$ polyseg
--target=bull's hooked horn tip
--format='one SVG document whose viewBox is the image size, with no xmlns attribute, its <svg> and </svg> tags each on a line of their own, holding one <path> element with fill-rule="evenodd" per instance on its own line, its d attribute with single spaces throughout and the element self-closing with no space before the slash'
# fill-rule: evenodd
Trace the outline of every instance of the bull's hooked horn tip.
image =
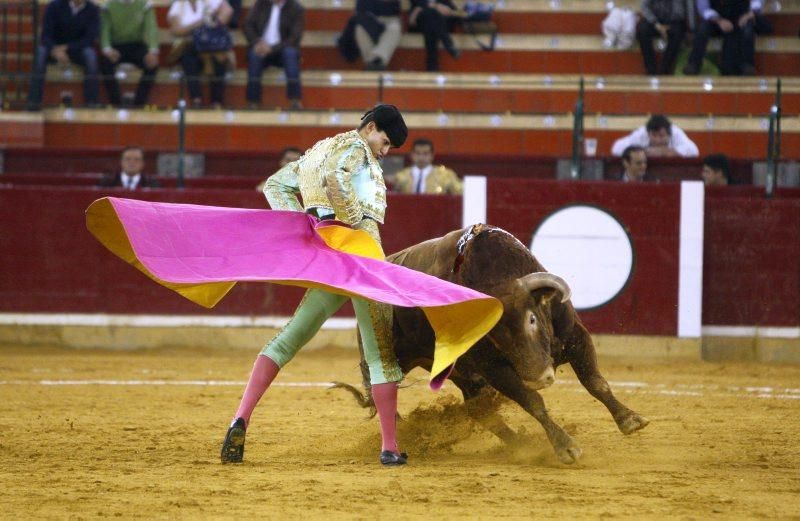
<svg viewBox="0 0 800 521">
<path fill-rule="evenodd" d="M 518 279 L 519 283 L 528 289 L 533 290 L 544 287 L 548 287 L 556 289 L 561 293 L 561 297 L 560 301 L 563 303 L 569 300 L 571 296 L 571 289 L 564 279 L 551 273 L 545 271 L 543 272 L 535 272 Z"/>
</svg>

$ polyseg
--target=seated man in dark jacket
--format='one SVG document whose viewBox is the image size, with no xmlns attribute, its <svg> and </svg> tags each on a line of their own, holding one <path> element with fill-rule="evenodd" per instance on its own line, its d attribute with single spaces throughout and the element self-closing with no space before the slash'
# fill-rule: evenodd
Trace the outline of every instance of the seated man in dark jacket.
<svg viewBox="0 0 800 521">
<path fill-rule="evenodd" d="M 451 26 L 455 19 L 463 16 L 452 0 L 411 0 L 411 10 L 409 14 L 409 27 L 411 31 L 419 32 L 423 34 L 426 52 L 426 71 L 439 71 L 438 50 L 439 41 L 452 57 L 457 59 L 461 54 L 456 47 L 450 34 Z"/>
<path fill-rule="evenodd" d="M 55 61 L 64 68 L 71 62 L 80 65 L 84 70 L 84 84 L 83 88 L 84 102 L 89 106 L 97 104 L 99 87 L 98 74 L 98 60 L 94 45 L 100 31 L 100 12 L 97 6 L 85 0 L 53 0 L 47 7 L 45 11 L 40 41 L 36 51 L 36 60 L 28 97 L 28 108 L 37 111 L 42 102 L 47 63 Z"/>
<path fill-rule="evenodd" d="M 684 74 L 695 75 L 699 73 L 706 51 L 708 41 L 710 37 L 721 36 L 723 43 L 720 70 L 723 75 L 736 75 L 753 76 L 756 72 L 754 62 L 757 15 L 761 8 L 762 0 L 695 0 L 697 10 L 703 20 L 696 30 L 692 50 L 687 63 L 683 70 Z"/>
<path fill-rule="evenodd" d="M 639 41 L 646 73 L 651 76 L 672 74 L 672 69 L 683 42 L 686 30 L 686 7 L 685 0 L 642 0 L 641 7 L 642 16 L 637 27 L 637 37 Z M 656 65 L 656 55 L 653 48 L 653 41 L 659 35 L 666 44 L 660 65 Z"/>
<path fill-rule="evenodd" d="M 284 68 L 287 83 L 286 92 L 292 108 L 301 108 L 301 101 L 302 96 L 300 74 L 300 44 L 304 28 L 304 8 L 295 0 L 257 0 L 246 18 L 243 29 L 249 45 L 248 56 L 248 79 L 246 97 L 249 104 L 257 107 L 261 102 L 262 91 L 261 78 L 264 67 L 272 65 Z"/>
<path fill-rule="evenodd" d="M 142 148 L 135 146 L 128 146 L 121 152 L 120 167 L 120 171 L 113 175 L 105 177 L 98 182 L 98 186 L 107 188 L 114 187 L 120 187 L 130 190 L 134 190 L 140 188 L 158 188 L 159 184 L 157 180 L 146 176 L 142 173 L 145 165 L 144 158 L 144 152 Z"/>
</svg>

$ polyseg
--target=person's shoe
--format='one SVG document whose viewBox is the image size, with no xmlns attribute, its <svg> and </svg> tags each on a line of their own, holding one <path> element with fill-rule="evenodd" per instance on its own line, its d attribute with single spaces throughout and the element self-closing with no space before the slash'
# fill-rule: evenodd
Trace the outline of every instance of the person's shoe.
<svg viewBox="0 0 800 521">
<path fill-rule="evenodd" d="M 751 64 L 742 64 L 740 68 L 741 75 L 744 76 L 754 76 L 756 75 L 756 71 L 755 67 Z"/>
<path fill-rule="evenodd" d="M 696 75 L 699 73 L 700 69 L 701 68 L 697 65 L 692 63 L 687 63 L 684 67 L 682 71 L 684 75 Z"/>
<path fill-rule="evenodd" d="M 385 466 L 396 466 L 403 465 L 407 464 L 408 457 L 407 453 L 397 453 L 387 450 L 385 450 L 380 453 L 380 463 Z"/>
<path fill-rule="evenodd" d="M 458 48 L 457 49 L 452 40 L 444 44 L 445 50 L 450 54 L 452 58 L 456 60 L 460 58 L 461 54 L 460 50 Z"/>
<path fill-rule="evenodd" d="M 366 71 L 380 71 L 385 70 L 385 66 L 380 58 L 376 57 L 369 62 L 366 66 Z"/>
<path fill-rule="evenodd" d="M 302 102 L 298 99 L 294 99 L 290 100 L 290 105 L 289 110 L 302 110 L 303 108 Z"/>
<path fill-rule="evenodd" d="M 246 432 L 246 422 L 242 417 L 236 419 L 227 431 L 221 450 L 221 463 L 241 463 L 243 459 L 244 448 Z"/>
</svg>

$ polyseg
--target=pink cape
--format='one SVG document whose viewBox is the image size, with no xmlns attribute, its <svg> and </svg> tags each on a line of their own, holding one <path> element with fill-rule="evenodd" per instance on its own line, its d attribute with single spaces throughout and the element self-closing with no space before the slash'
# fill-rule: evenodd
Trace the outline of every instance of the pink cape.
<svg viewBox="0 0 800 521">
<path fill-rule="evenodd" d="M 455 360 L 493 327 L 502 313 L 502 304 L 495 298 L 380 259 L 380 249 L 368 234 L 331 221 L 323 222 L 301 212 L 244 209 L 161 203 L 106 197 L 93 202 L 87 210 L 87 228 L 104 246 L 157 282 L 206 307 L 212 307 L 239 281 L 262 281 L 307 287 L 317 287 L 341 294 L 360 297 L 392 305 L 422 308 L 436 333 L 435 357 L 431 373 L 431 388 L 438 389 L 451 370 Z"/>
</svg>

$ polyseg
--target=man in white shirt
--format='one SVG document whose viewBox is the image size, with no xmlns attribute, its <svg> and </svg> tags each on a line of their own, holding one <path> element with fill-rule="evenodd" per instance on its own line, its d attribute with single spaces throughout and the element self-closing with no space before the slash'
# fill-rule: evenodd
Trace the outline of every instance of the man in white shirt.
<svg viewBox="0 0 800 521">
<path fill-rule="evenodd" d="M 260 105 L 262 94 L 261 78 L 264 68 L 271 66 L 283 67 L 286 78 L 286 93 L 292 109 L 302 109 L 301 100 L 302 96 L 300 76 L 300 45 L 304 28 L 304 8 L 295 0 L 256 0 L 255 4 L 248 14 L 243 27 L 244 33 L 249 45 L 248 55 L 248 78 L 246 97 L 249 105 L 255 109 Z"/>
<path fill-rule="evenodd" d="M 120 170 L 117 174 L 103 178 L 97 185 L 101 187 L 120 187 L 129 190 L 135 190 L 139 188 L 155 188 L 159 187 L 159 183 L 154 179 L 149 178 L 142 173 L 145 165 L 143 148 L 135 146 L 127 146 L 122 152 L 120 162 Z"/>
<path fill-rule="evenodd" d="M 620 157 L 628 146 L 638 146 L 644 148 L 647 157 L 699 157 L 699 151 L 697 146 L 686 134 L 683 130 L 671 123 L 667 117 L 659 114 L 651 117 L 644 126 L 638 128 L 630 134 L 615 141 L 612 147 L 612 155 Z"/>
</svg>

